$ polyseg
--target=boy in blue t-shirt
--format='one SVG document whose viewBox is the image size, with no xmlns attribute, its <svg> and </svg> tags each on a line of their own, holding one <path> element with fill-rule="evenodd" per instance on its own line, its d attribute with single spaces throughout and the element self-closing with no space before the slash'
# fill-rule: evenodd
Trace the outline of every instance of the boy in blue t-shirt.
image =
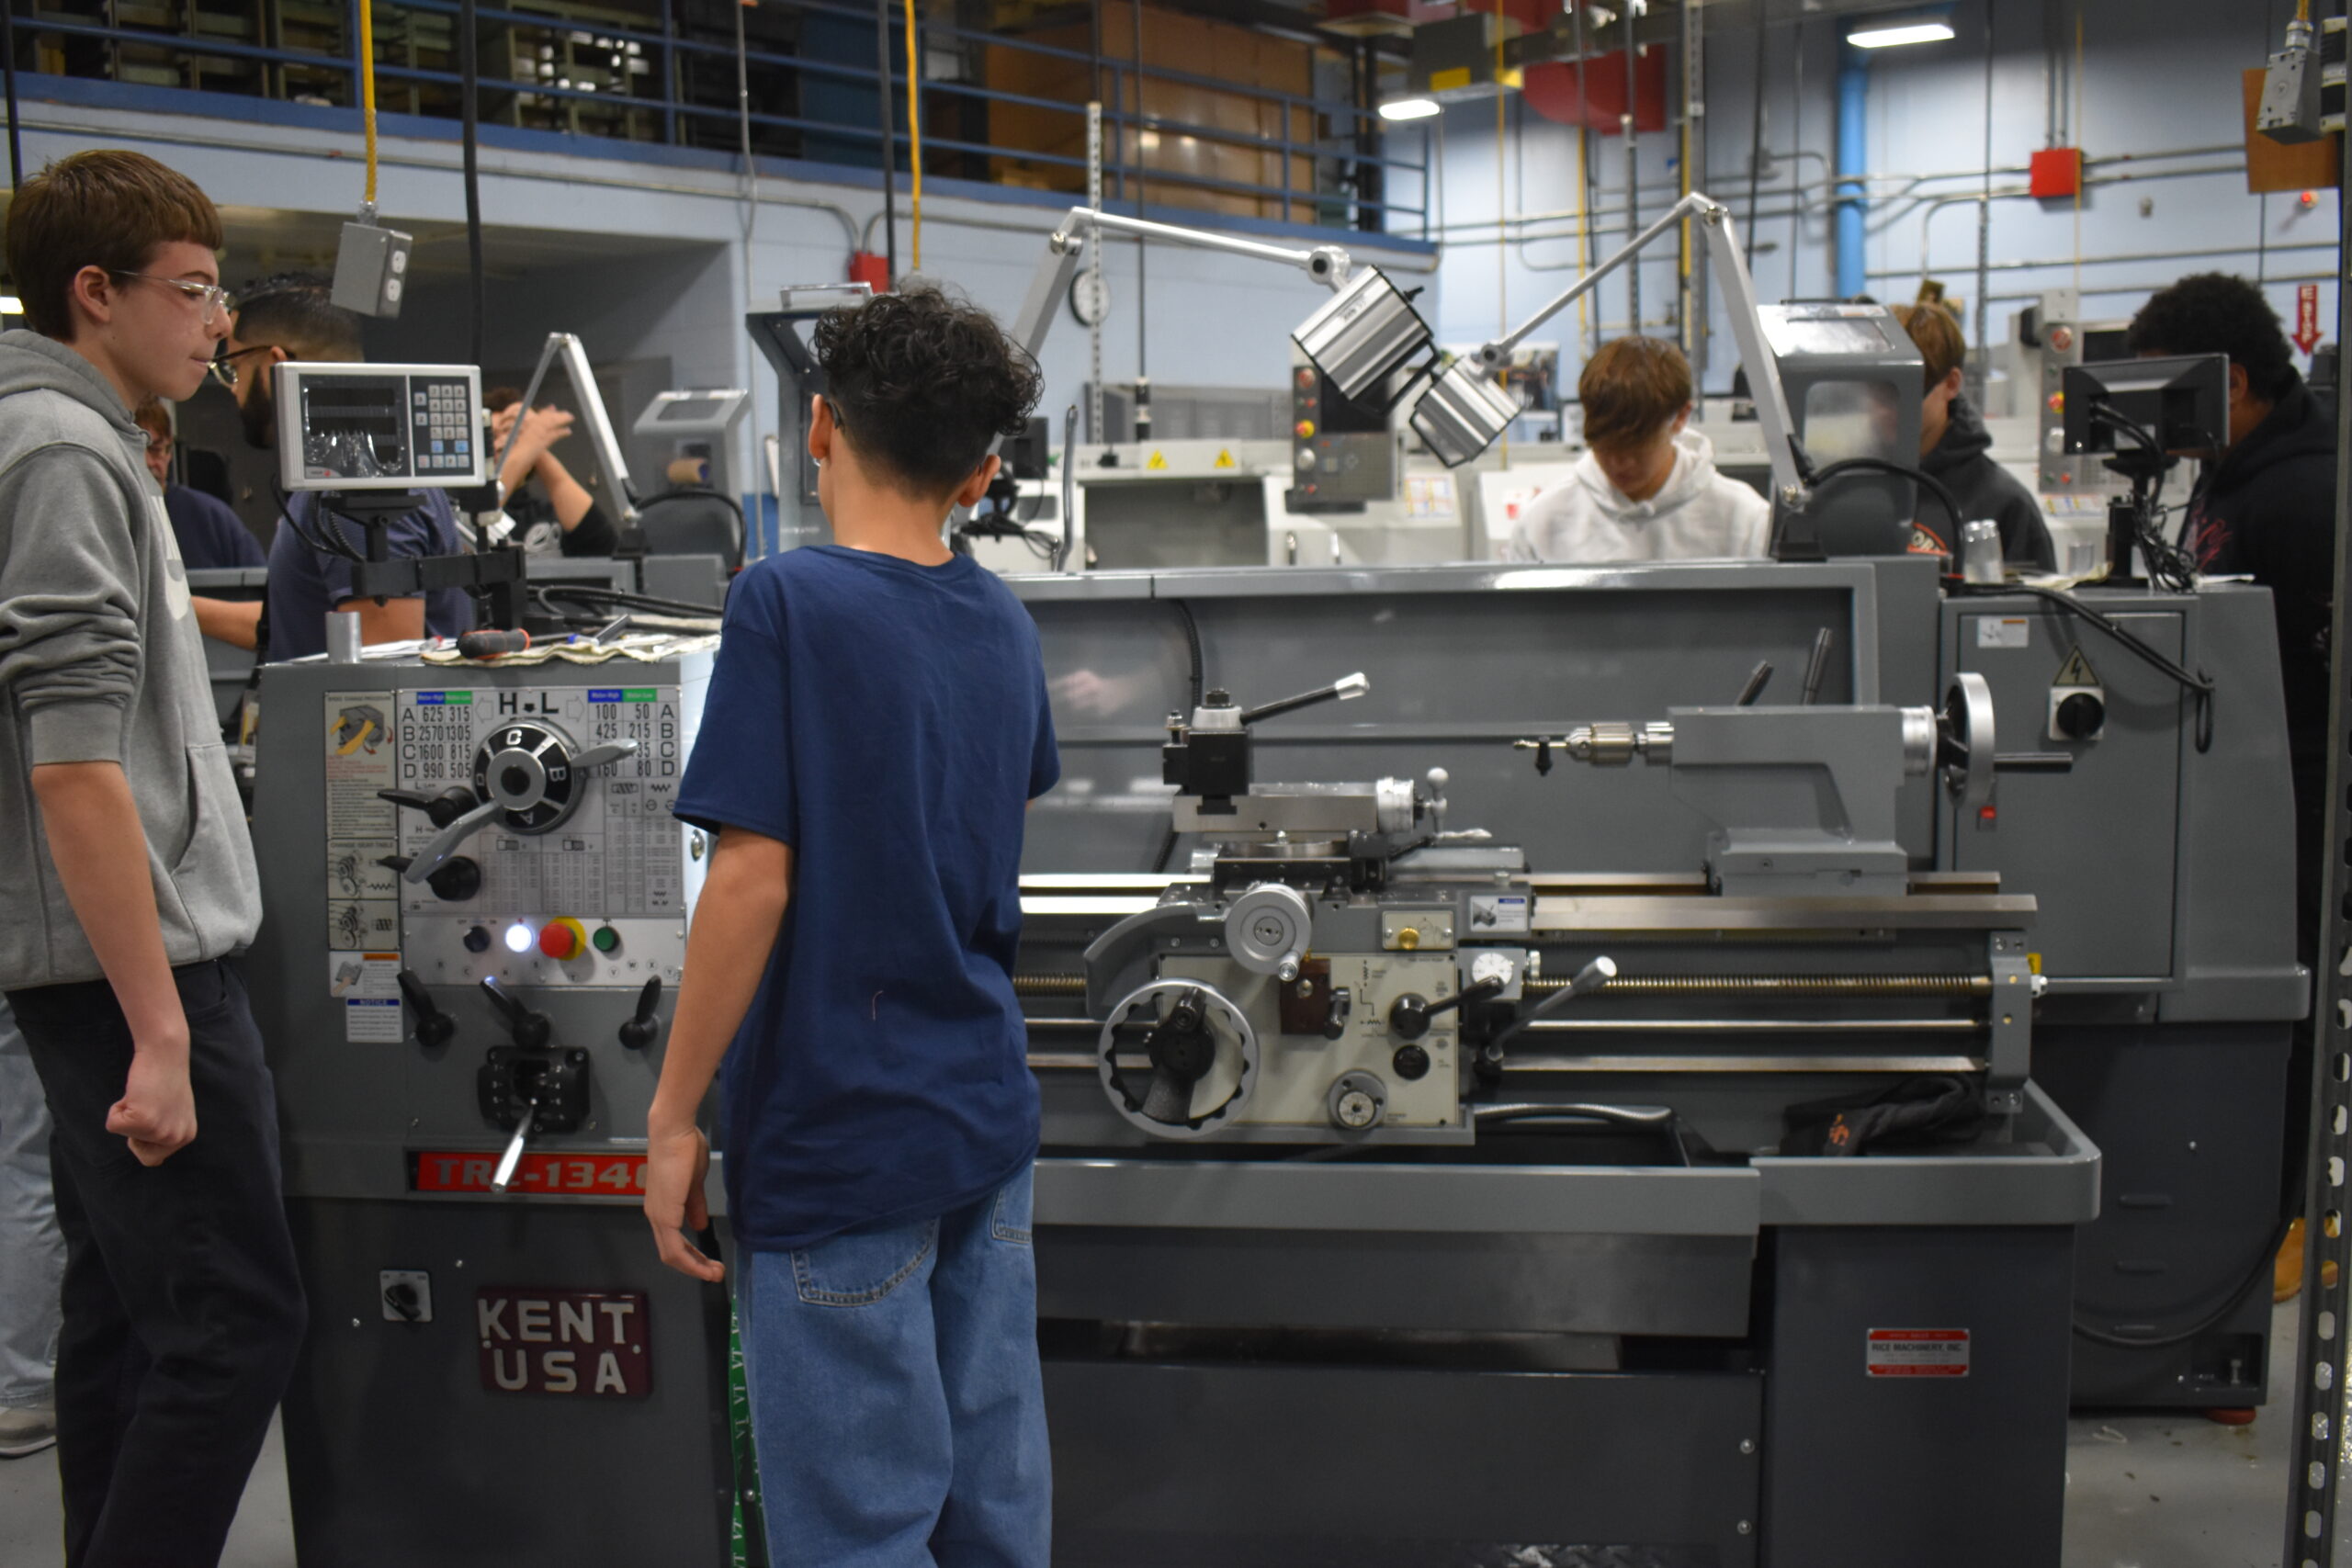
<svg viewBox="0 0 2352 1568">
<path fill-rule="evenodd" d="M 1035 1326 L 1029 1173 L 1040 1135 L 1038 1099 L 1011 978 L 1020 925 L 1018 877 L 1026 804 L 1056 784 L 1059 768 L 1035 624 L 1000 581 L 941 542 L 949 510 L 977 503 L 1000 466 L 989 446 L 1022 428 L 1041 388 L 1035 366 L 981 310 L 928 289 L 881 297 L 823 319 L 812 344 L 828 390 L 815 400 L 808 446 L 836 542 L 764 559 L 739 577 L 676 814 L 716 836 L 649 1127 L 648 1216 L 666 1264 L 709 1282 L 724 1272 L 681 1234 L 706 1226 L 708 1148 L 695 1116 L 722 1059 L 726 1190 L 741 1253 L 736 1287 L 773 1562 L 850 1568 L 1046 1568 L 1050 1478 Z"/>
</svg>

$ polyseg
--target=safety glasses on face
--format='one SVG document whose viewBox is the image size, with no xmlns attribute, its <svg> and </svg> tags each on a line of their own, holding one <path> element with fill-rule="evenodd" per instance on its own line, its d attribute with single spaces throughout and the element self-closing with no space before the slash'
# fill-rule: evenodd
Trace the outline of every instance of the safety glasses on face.
<svg viewBox="0 0 2352 1568">
<path fill-rule="evenodd" d="M 202 303 L 204 321 L 209 324 L 217 318 L 233 314 L 236 304 L 234 297 L 224 286 L 201 284 L 190 280 L 130 272 L 117 271 L 112 276 L 127 281 L 148 281 L 177 291 L 187 298 Z"/>
<path fill-rule="evenodd" d="M 273 345 L 264 344 L 245 347 L 233 352 L 217 351 L 210 364 L 210 374 L 215 381 L 233 393 L 242 376 L 238 361 L 249 355 L 266 354 Z"/>
</svg>

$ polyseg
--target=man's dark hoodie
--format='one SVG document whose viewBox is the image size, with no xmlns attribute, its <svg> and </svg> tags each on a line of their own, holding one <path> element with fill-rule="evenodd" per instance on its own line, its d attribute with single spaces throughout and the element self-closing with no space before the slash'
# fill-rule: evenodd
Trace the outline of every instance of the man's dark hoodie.
<svg viewBox="0 0 2352 1568">
<path fill-rule="evenodd" d="M 2030 491 L 1988 455 L 1992 441 L 1980 417 L 1963 397 L 1954 396 L 1950 402 L 1948 423 L 1938 444 L 1922 460 L 1922 468 L 1951 491 L 1962 522 L 1991 519 L 1997 523 L 2006 560 L 2046 571 L 2055 569 L 2054 551 L 2041 506 Z M 1921 505 L 1932 504 L 1923 496 Z"/>
<path fill-rule="evenodd" d="M 2336 433 L 2333 415 L 2297 377 L 2259 424 L 2207 469 L 2191 495 L 2189 532 L 2200 572 L 2209 575 L 2246 575 L 2272 591 L 2281 660 L 2290 753 L 2300 764 L 2323 761 L 2325 750 L 2336 487 Z"/>
</svg>

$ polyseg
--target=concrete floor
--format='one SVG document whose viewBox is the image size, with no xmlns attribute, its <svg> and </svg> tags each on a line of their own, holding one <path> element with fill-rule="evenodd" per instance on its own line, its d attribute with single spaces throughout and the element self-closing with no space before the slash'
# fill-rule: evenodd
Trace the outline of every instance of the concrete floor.
<svg viewBox="0 0 2352 1568">
<path fill-rule="evenodd" d="M 2064 1568 L 2279 1568 L 2284 1515 L 2287 1436 L 2293 1411 L 2288 1391 L 2295 1363 L 2295 1308 L 2278 1309 L 2272 1339 L 2272 1401 L 2251 1427 L 2224 1427 L 2191 1415 L 2086 1415 L 2070 1422 Z M 0 1565 L 31 1568 L 58 1562 L 59 1518 L 53 1456 L 0 1462 Z M 295 1568 L 280 1435 L 274 1427 L 228 1544 L 221 1568 Z M 2352 1565 L 2352 1520 L 2347 1520 L 2336 1560 Z"/>
</svg>

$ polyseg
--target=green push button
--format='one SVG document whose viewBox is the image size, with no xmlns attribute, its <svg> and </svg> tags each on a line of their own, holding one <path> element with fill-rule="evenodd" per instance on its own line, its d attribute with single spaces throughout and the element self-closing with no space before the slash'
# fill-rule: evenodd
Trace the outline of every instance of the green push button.
<svg viewBox="0 0 2352 1568">
<path fill-rule="evenodd" d="M 609 954 L 616 951 L 620 944 L 620 933 L 609 925 L 600 928 L 594 932 L 591 939 L 593 945 L 599 953 Z"/>
</svg>

